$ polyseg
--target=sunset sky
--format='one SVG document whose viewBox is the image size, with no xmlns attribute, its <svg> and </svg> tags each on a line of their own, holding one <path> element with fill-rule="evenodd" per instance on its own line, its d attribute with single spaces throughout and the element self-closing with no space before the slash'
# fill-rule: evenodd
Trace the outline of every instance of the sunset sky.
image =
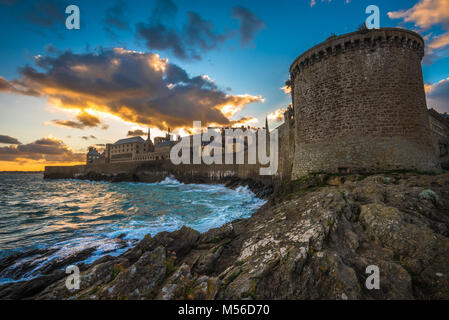
<svg viewBox="0 0 449 320">
<path fill-rule="evenodd" d="M 264 126 L 265 115 L 269 115 L 271 128 L 276 128 L 282 110 L 290 103 L 290 96 L 282 88 L 289 76 L 288 71 L 293 60 L 303 52 L 334 34 L 341 34 L 355 31 L 366 19 L 365 8 L 373 3 L 381 9 L 381 27 L 403 27 L 419 32 L 424 38 L 427 45 L 423 68 L 429 107 L 449 113 L 449 0 L 368 0 L 279 0 L 275 1 L 229 0 L 132 0 L 128 1 L 72 0 L 0 0 L 0 132 L 0 170 L 42 170 L 45 165 L 63 165 L 84 162 L 87 147 L 111 143 L 137 130 L 145 131 L 151 126 L 153 138 L 169 128 L 178 134 L 186 134 L 193 120 L 201 120 L 204 125 L 239 125 Z M 68 30 L 65 26 L 65 8 L 72 3 L 79 6 L 81 14 L 81 30 Z"/>
</svg>

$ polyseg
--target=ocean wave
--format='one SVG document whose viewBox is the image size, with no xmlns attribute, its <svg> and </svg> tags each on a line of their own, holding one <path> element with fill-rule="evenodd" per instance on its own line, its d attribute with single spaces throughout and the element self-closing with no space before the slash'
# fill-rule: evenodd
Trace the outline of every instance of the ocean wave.
<svg viewBox="0 0 449 320">
<path fill-rule="evenodd" d="M 0 208 L 0 221 L 3 233 L 0 237 L 0 257 L 3 258 L 15 253 L 39 249 L 39 253 L 18 261 L 0 273 L 0 283 L 9 282 L 38 276 L 49 264 L 62 261 L 87 250 L 89 254 L 78 262 L 90 263 L 106 255 L 118 255 L 149 233 L 153 236 L 162 231 L 174 231 L 185 225 L 200 232 L 204 232 L 236 219 L 250 217 L 265 201 L 257 198 L 248 187 L 242 186 L 233 190 L 220 185 L 183 184 L 171 176 L 158 183 L 125 183 L 94 182 L 75 180 L 45 181 L 39 176 L 18 176 L 0 183 L 9 193 L 0 193 L 0 202 L 4 204 Z M 22 269 L 25 271 L 18 278 L 18 271 Z"/>
<path fill-rule="evenodd" d="M 155 184 L 164 185 L 184 185 L 184 184 L 175 179 L 174 176 L 168 176 L 170 177 L 166 177 L 163 181 Z"/>
</svg>

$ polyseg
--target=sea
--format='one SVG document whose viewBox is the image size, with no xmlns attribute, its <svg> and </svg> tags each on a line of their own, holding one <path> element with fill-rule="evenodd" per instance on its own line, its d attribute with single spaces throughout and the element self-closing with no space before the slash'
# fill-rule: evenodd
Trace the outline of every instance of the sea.
<svg viewBox="0 0 449 320">
<path fill-rule="evenodd" d="M 167 178 L 159 183 L 143 183 L 123 182 L 117 183 L 76 180 L 44 180 L 42 174 L 0 174 L 0 260 L 17 253 L 38 249 L 41 253 L 35 257 L 40 261 L 22 261 L 33 266 L 25 274 L 11 278 L 7 270 L 0 271 L 0 284 L 31 279 L 40 275 L 39 267 L 55 259 L 61 259 L 91 247 L 93 253 L 82 262 L 91 263 L 105 255 L 118 256 L 149 234 L 153 236 L 162 231 L 173 231 L 185 226 L 203 232 L 237 219 L 249 217 L 266 202 L 256 197 L 247 187 L 239 187 L 235 190 L 227 188 L 222 185 L 183 184 L 172 178 Z"/>
</svg>

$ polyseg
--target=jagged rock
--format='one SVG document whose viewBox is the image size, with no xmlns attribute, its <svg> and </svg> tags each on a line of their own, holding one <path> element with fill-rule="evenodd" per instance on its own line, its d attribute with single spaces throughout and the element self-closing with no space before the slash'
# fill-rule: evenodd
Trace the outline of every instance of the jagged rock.
<svg viewBox="0 0 449 320">
<path fill-rule="evenodd" d="M 273 198 L 249 219 L 236 220 L 202 234 L 186 227 L 174 232 L 162 232 L 154 237 L 148 236 L 119 257 L 107 257 L 82 271 L 80 291 L 68 291 L 65 287 L 65 278 L 40 278 L 31 282 L 0 286 L 0 297 L 12 298 L 65 299 L 327 299 L 449 299 L 449 173 L 433 176 L 402 173 L 387 175 L 330 177 L 325 175 L 317 175 L 278 187 Z M 367 266 L 378 266 L 380 273 L 380 289 L 370 289 L 366 285 L 369 275 Z"/>
<path fill-rule="evenodd" d="M 203 255 L 201 255 L 193 267 L 193 271 L 198 274 L 210 274 L 214 272 L 216 264 L 223 251 L 223 247 L 217 247 L 215 248 Z"/>
<path fill-rule="evenodd" d="M 165 276 L 166 270 L 166 260 L 165 249 L 160 246 L 154 250 L 143 254 L 136 263 L 124 270 L 119 272 L 113 280 L 98 292 L 98 297 L 101 299 L 137 299 L 150 298 L 154 297 L 157 292 L 156 289 Z M 121 268 L 119 266 L 115 268 Z"/>
<path fill-rule="evenodd" d="M 163 286 L 160 290 L 158 295 L 157 295 L 156 299 L 163 300 L 172 300 L 180 297 L 185 289 L 186 284 L 188 284 L 192 278 L 190 271 L 190 267 L 184 263 L 171 275 Z"/>
<path fill-rule="evenodd" d="M 361 211 L 360 218 L 361 222 L 365 224 L 367 233 L 373 237 L 386 248 L 392 250 L 393 256 L 397 258 L 399 262 L 409 273 L 413 281 L 415 292 L 418 296 L 436 299 L 449 296 L 449 255 L 449 239 L 434 232 L 424 224 L 417 222 L 412 224 L 407 222 L 406 215 L 395 208 L 379 205 L 372 204 L 363 206 Z"/>
<path fill-rule="evenodd" d="M 28 299 L 34 296 L 65 276 L 65 273 L 61 270 L 56 270 L 53 274 L 44 276 L 27 281 L 12 283 L 7 284 L 0 287 L 0 299 L 9 299 L 13 300 L 20 299 Z"/>
<path fill-rule="evenodd" d="M 199 232 L 187 227 L 183 226 L 181 229 L 170 233 L 166 232 L 162 232 L 156 235 L 155 240 L 159 244 L 164 246 L 168 250 L 176 254 L 177 259 L 182 259 L 192 248 L 196 243 L 200 235 Z"/>
</svg>

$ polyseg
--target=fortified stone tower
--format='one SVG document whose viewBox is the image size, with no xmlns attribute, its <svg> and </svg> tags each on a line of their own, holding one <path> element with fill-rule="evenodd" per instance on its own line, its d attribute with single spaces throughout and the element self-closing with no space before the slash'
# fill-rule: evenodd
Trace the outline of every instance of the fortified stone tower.
<svg viewBox="0 0 449 320">
<path fill-rule="evenodd" d="M 411 31 L 395 28 L 385 28 L 364 32 L 356 32 L 339 36 L 334 36 L 307 51 L 296 59 L 290 69 L 293 102 L 295 115 L 295 151 L 292 174 L 292 178 L 296 179 L 311 172 L 369 172 L 405 169 L 434 172 L 440 170 L 437 160 L 433 152 L 428 121 L 426 112 L 427 108 L 421 67 L 421 63 L 424 53 L 424 41 L 419 35 Z"/>
</svg>

